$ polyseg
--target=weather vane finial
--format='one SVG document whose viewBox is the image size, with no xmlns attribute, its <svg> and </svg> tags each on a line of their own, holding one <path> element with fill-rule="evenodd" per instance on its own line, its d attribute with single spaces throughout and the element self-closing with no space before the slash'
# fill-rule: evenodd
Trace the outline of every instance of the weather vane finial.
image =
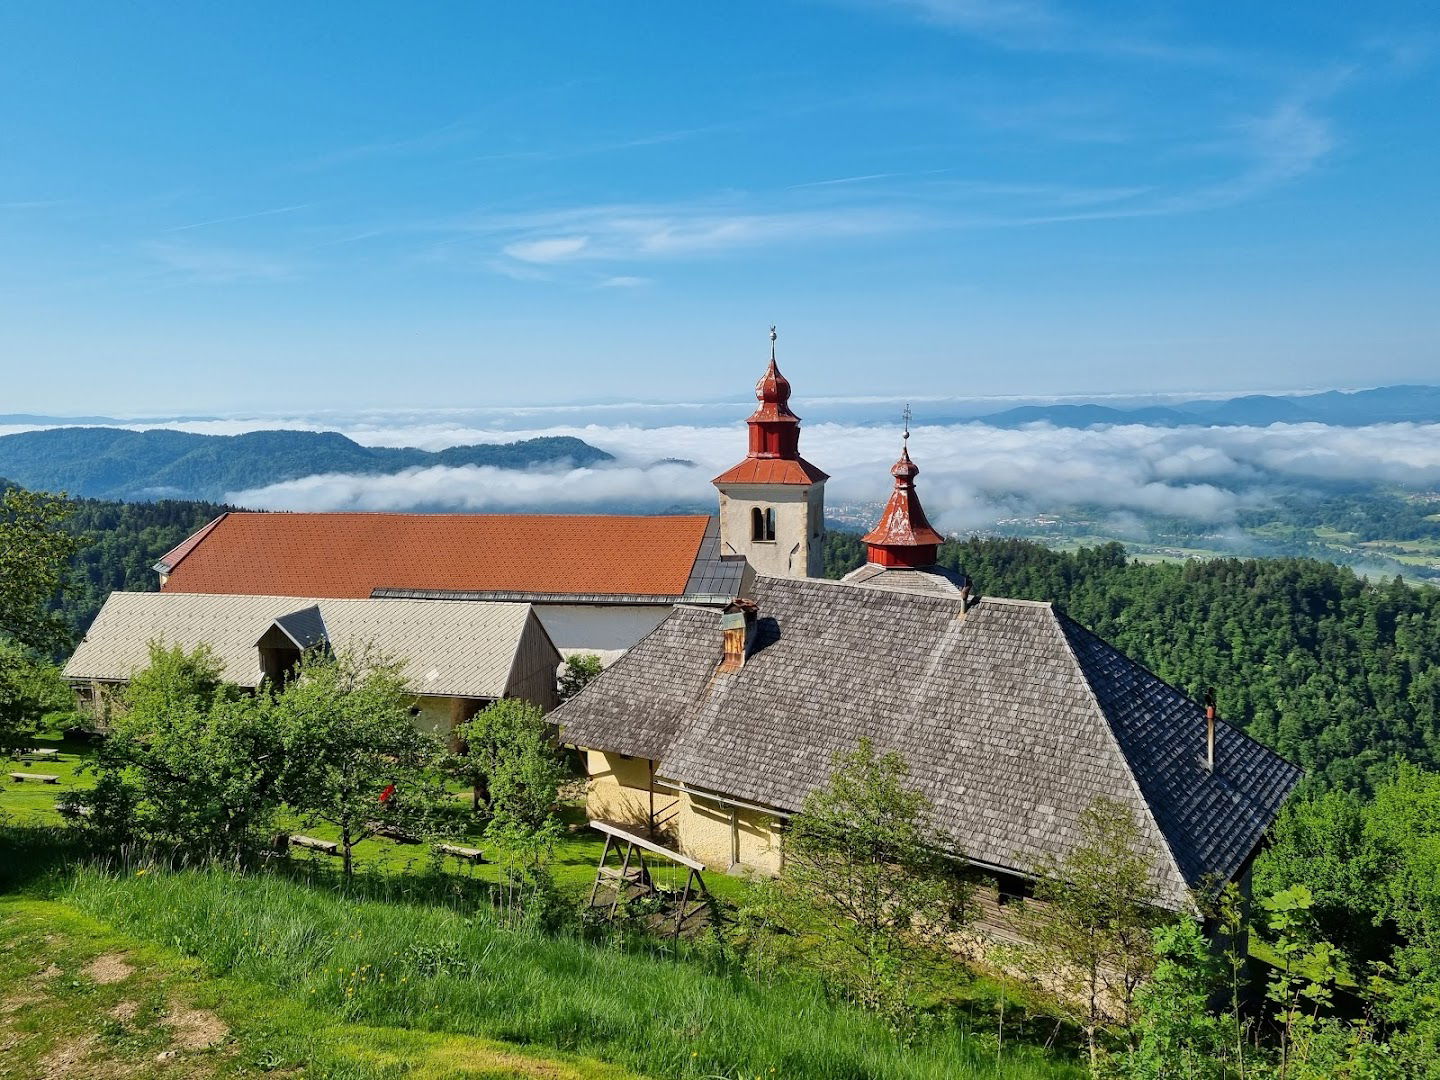
<svg viewBox="0 0 1440 1080">
<path fill-rule="evenodd" d="M 769 335 L 772 346 L 772 354 L 771 359 L 773 363 L 776 358 L 776 346 L 775 344 L 778 336 L 777 333 L 776 324 L 771 324 Z"/>
<path fill-rule="evenodd" d="M 910 404 L 908 402 L 903 409 L 902 416 L 904 427 L 903 442 L 908 445 L 908 439 L 910 435 L 910 424 L 912 417 L 912 412 Z"/>
</svg>

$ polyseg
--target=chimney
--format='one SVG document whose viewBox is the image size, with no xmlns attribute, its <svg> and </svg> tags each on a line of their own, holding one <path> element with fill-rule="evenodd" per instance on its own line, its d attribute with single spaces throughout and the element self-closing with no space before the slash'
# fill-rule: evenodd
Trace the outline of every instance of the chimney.
<svg viewBox="0 0 1440 1080">
<path fill-rule="evenodd" d="M 1213 773 L 1215 768 L 1216 710 L 1215 691 L 1212 687 L 1206 691 L 1205 700 L 1207 727 L 1207 737 L 1206 770 Z"/>
<path fill-rule="evenodd" d="M 719 673 L 732 673 L 743 668 L 753 636 L 759 610 L 753 600 L 741 598 L 734 601 L 722 616 L 721 624 L 723 645 L 723 656 L 719 669 Z"/>
</svg>

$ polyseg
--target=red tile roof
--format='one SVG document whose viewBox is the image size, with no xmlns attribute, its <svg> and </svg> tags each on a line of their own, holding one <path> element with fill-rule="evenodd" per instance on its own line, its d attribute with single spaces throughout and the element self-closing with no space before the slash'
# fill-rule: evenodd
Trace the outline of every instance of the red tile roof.
<svg viewBox="0 0 1440 1080">
<path fill-rule="evenodd" d="M 810 485 L 827 480 L 829 475 L 802 458 L 769 458 L 749 457 L 713 479 L 713 484 L 783 484 Z"/>
<path fill-rule="evenodd" d="M 709 521 L 708 516 L 506 515 L 442 515 L 367 513 L 230 513 L 214 521 L 163 558 L 171 572 L 163 591 L 171 592 L 367 598 L 376 589 L 617 595 L 683 595 Z"/>
</svg>

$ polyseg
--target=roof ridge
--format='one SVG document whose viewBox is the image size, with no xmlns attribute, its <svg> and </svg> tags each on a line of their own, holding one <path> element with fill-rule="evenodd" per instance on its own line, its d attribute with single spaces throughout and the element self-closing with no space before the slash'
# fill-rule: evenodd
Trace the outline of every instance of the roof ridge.
<svg viewBox="0 0 1440 1080">
<path fill-rule="evenodd" d="M 1195 908 L 1191 888 L 1170 839 L 1155 814 L 1116 732 L 1112 721 L 1091 684 L 1089 676 L 1066 631 L 1066 624 L 1080 626 L 1050 605 L 1052 616 L 1051 625 L 1060 638 L 1065 650 L 1078 675 L 1085 694 L 1102 722 L 1103 728 L 1133 788 L 1144 816 L 1152 824 L 1172 870 L 1184 890 L 1187 907 Z M 1129 657 L 1117 650 L 1113 650 L 1128 662 Z"/>
</svg>

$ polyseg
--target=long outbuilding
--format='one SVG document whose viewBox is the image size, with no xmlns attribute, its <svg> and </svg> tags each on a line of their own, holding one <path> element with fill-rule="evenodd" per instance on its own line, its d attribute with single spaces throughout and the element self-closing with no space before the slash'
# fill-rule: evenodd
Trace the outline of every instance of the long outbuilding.
<svg viewBox="0 0 1440 1080">
<path fill-rule="evenodd" d="M 123 685 L 148 664 L 151 643 L 191 650 L 205 644 L 215 656 L 227 681 L 252 689 L 266 680 L 282 683 L 306 650 L 319 648 L 383 658 L 398 664 L 414 699 L 418 725 L 443 734 L 497 698 L 525 698 L 547 710 L 556 704 L 556 672 L 561 656 L 529 603 L 391 599 L 344 599 L 259 595 L 113 592 L 63 671 L 84 701 L 98 702 L 103 688 Z"/>
</svg>

